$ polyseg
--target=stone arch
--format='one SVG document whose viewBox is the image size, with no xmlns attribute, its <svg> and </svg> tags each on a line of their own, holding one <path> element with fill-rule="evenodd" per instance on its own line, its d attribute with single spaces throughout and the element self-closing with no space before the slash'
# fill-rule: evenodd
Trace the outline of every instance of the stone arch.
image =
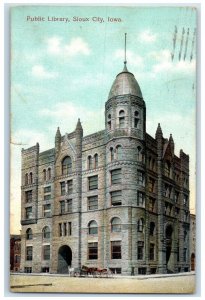
<svg viewBox="0 0 205 300">
<path fill-rule="evenodd" d="M 68 273 L 68 268 L 72 266 L 72 252 L 71 248 L 67 245 L 64 245 L 60 247 L 58 251 L 58 273 Z"/>
</svg>

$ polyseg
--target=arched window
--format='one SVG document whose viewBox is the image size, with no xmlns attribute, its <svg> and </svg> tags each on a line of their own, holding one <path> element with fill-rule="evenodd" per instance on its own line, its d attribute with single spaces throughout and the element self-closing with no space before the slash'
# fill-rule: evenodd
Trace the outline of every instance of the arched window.
<svg viewBox="0 0 205 300">
<path fill-rule="evenodd" d="M 109 114 L 108 117 L 107 126 L 108 124 L 108 129 L 111 130 L 111 114 Z"/>
<path fill-rule="evenodd" d="M 121 232 L 121 221 L 118 217 L 114 217 L 111 221 L 111 232 Z"/>
<path fill-rule="evenodd" d="M 47 226 L 45 226 L 42 231 L 43 238 L 46 239 L 50 238 L 50 228 Z"/>
<path fill-rule="evenodd" d="M 114 150 L 111 146 L 110 151 L 110 160 L 113 161 L 114 159 Z"/>
<path fill-rule="evenodd" d="M 144 222 L 143 218 L 142 218 L 138 220 L 137 227 L 138 232 L 143 232 L 144 228 Z"/>
<path fill-rule="evenodd" d="M 93 220 L 93 221 L 90 222 L 88 226 L 89 230 L 89 234 L 91 235 L 98 234 L 98 229 L 97 222 Z"/>
<path fill-rule="evenodd" d="M 67 156 L 63 159 L 62 164 L 62 174 L 65 175 L 69 174 L 72 170 L 72 162 L 70 157 L 68 156 Z"/>
<path fill-rule="evenodd" d="M 92 169 L 92 157 L 90 156 L 88 156 L 88 168 L 89 170 Z"/>
<path fill-rule="evenodd" d="M 26 238 L 27 240 L 31 240 L 33 238 L 32 229 L 30 228 L 29 227 L 26 231 Z"/>
<path fill-rule="evenodd" d="M 25 176 L 25 185 L 28 185 L 28 173 L 26 173 Z"/>
<path fill-rule="evenodd" d="M 135 111 L 134 116 L 134 127 L 137 128 L 138 128 L 139 120 L 139 112 L 137 111 Z"/>
<path fill-rule="evenodd" d="M 94 157 L 94 168 L 97 168 L 98 166 L 98 154 L 95 154 Z"/>
<path fill-rule="evenodd" d="M 33 182 L 33 175 L 31 171 L 29 175 L 30 180 L 30 184 L 34 183 Z"/>
<path fill-rule="evenodd" d="M 125 114 L 124 110 L 120 110 L 119 115 L 119 126 L 120 128 L 124 128 L 125 126 Z"/>
<path fill-rule="evenodd" d="M 118 145 L 117 147 L 116 145 L 116 158 L 117 160 L 121 160 L 122 158 L 122 146 Z"/>
<path fill-rule="evenodd" d="M 137 161 L 140 161 L 141 163 L 142 159 L 142 149 L 139 145 L 137 148 Z"/>
<path fill-rule="evenodd" d="M 49 166 L 48 171 L 48 180 L 52 179 L 51 178 L 51 168 Z"/>
<path fill-rule="evenodd" d="M 43 180 L 46 181 L 46 170 L 44 168 L 43 173 Z"/>
<path fill-rule="evenodd" d="M 150 235 L 153 236 L 154 235 L 155 227 L 155 223 L 154 222 L 150 222 Z"/>
</svg>

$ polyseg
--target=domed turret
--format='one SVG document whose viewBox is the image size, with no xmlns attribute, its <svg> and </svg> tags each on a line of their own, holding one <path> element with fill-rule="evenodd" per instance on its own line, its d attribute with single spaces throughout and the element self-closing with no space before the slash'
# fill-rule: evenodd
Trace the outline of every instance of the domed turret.
<svg viewBox="0 0 205 300">
<path fill-rule="evenodd" d="M 143 98 L 142 95 L 141 90 L 138 83 L 133 74 L 128 71 L 126 65 L 126 61 L 125 64 L 123 71 L 117 75 L 115 81 L 114 81 L 109 94 L 108 99 L 118 96 L 123 95 L 128 95 L 128 94 L 139 97 L 139 98 Z"/>
</svg>

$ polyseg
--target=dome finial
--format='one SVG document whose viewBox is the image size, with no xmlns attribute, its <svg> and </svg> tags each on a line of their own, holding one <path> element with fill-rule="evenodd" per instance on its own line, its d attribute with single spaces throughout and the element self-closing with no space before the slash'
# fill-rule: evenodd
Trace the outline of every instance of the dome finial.
<svg viewBox="0 0 205 300">
<path fill-rule="evenodd" d="M 126 39 L 127 33 L 125 33 L 125 38 L 124 51 L 124 67 L 123 72 L 128 72 L 126 64 L 127 64 L 126 55 L 126 43 L 127 37 Z"/>
</svg>

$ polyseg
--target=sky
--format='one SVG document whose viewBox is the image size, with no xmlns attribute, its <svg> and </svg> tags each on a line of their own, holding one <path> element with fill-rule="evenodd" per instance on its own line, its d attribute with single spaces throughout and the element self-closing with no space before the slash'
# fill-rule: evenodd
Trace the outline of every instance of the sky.
<svg viewBox="0 0 205 300">
<path fill-rule="evenodd" d="M 190 155 L 190 212 L 195 213 L 195 141 L 196 87 L 196 44 L 194 34 L 196 26 L 196 12 L 194 8 L 186 7 L 108 7 L 36 6 L 24 6 L 11 8 L 11 165 L 10 232 L 18 234 L 20 229 L 21 181 L 21 149 L 30 147 L 39 142 L 41 151 L 54 147 L 54 138 L 58 125 L 62 134 L 73 132 L 79 117 L 81 120 L 85 135 L 104 129 L 104 105 L 107 100 L 110 88 L 117 74 L 122 71 L 124 58 L 124 33 L 127 32 L 127 69 L 134 74 L 141 88 L 146 105 L 147 132 L 154 137 L 158 122 L 162 126 L 163 136 L 168 138 L 171 132 L 175 143 L 175 154 L 178 155 L 180 149 Z M 54 18 L 67 18 L 69 22 L 57 20 L 53 22 Z M 44 18 L 44 21 L 34 21 L 35 16 L 38 20 Z M 77 17 L 85 21 L 74 21 Z M 109 21 L 113 17 L 117 22 Z"/>
</svg>

